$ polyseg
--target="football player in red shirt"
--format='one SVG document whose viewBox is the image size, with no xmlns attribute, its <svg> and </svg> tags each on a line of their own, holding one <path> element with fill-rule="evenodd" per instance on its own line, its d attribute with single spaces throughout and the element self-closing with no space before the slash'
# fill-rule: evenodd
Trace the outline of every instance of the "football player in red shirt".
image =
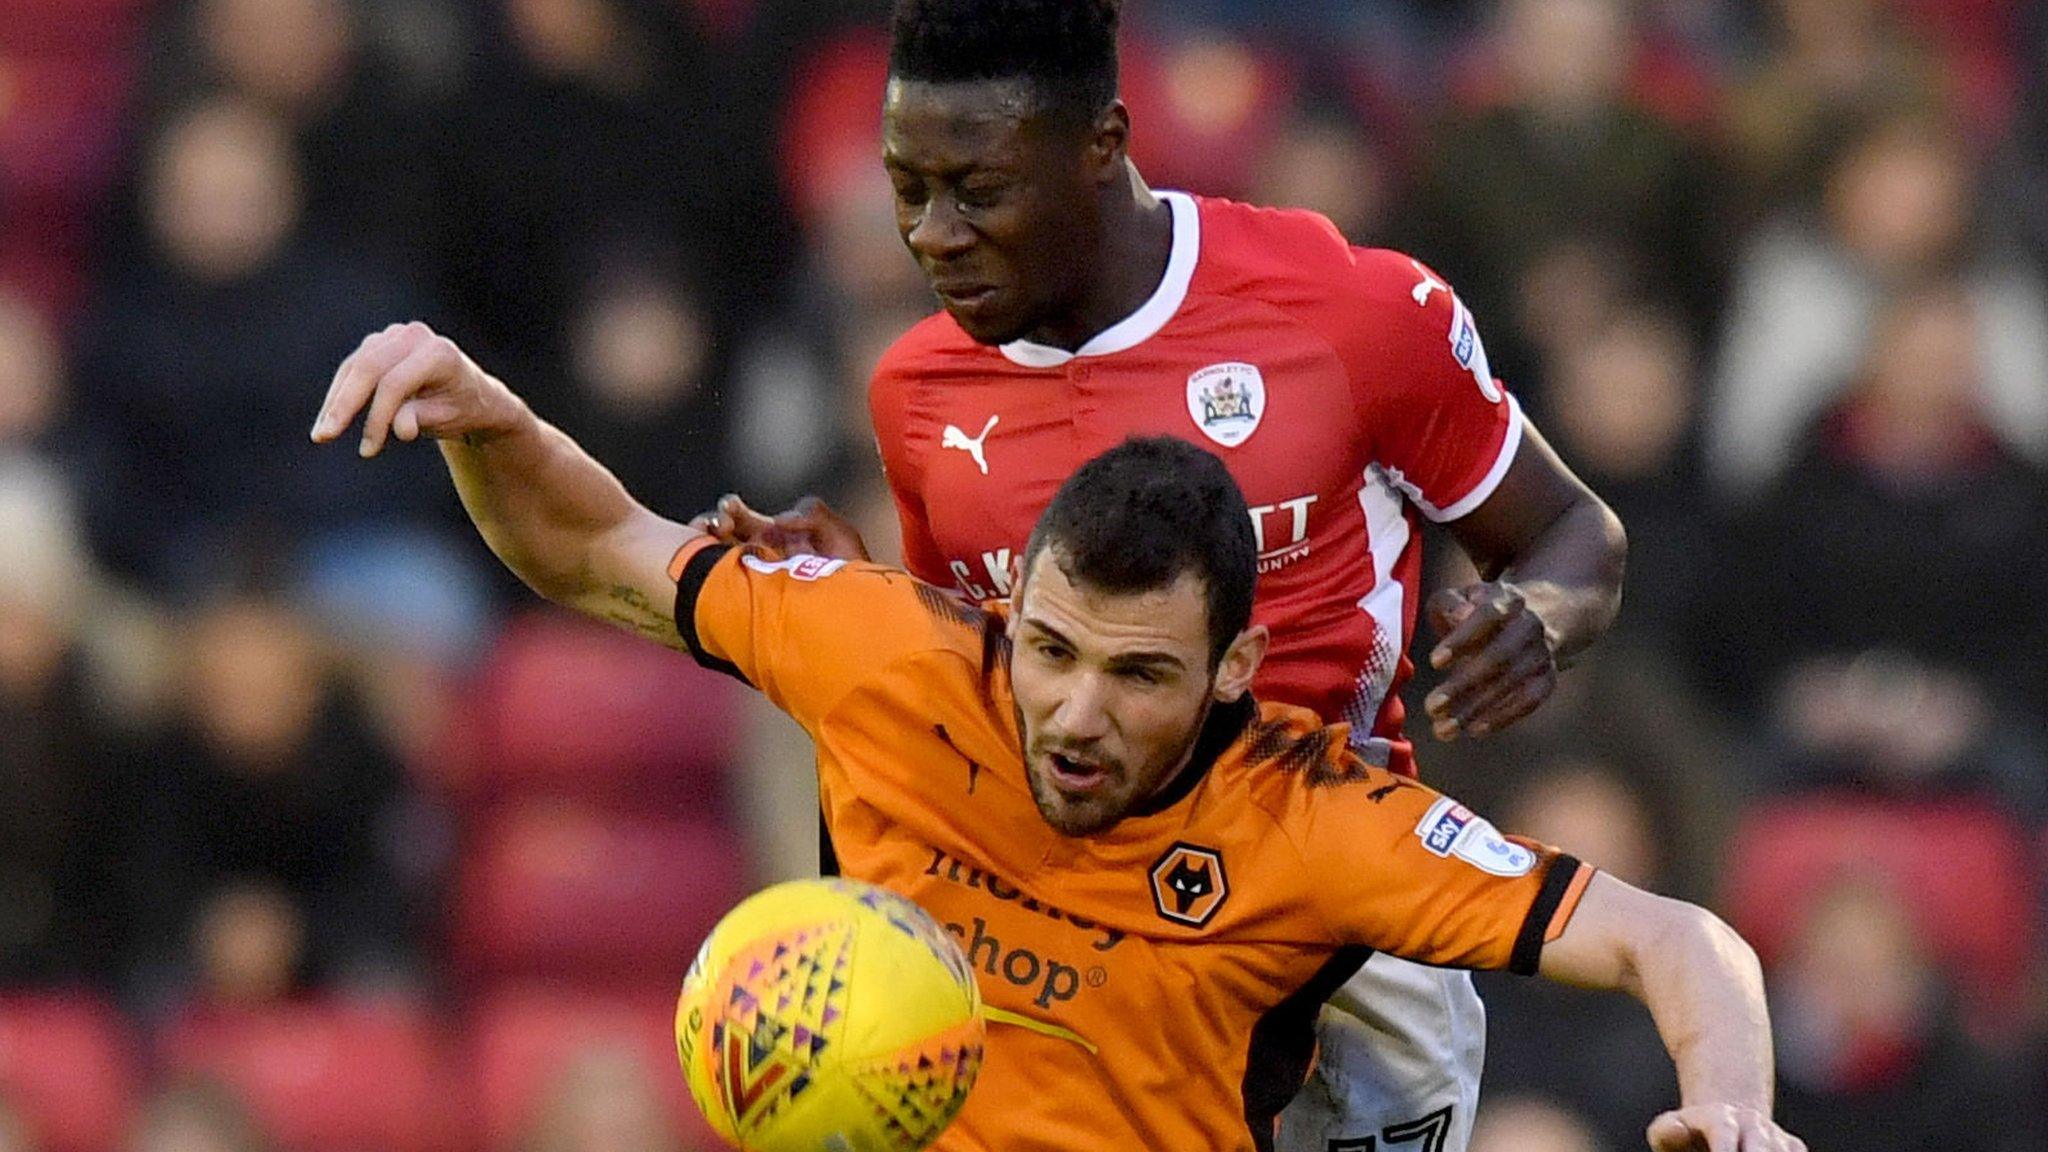
<svg viewBox="0 0 2048 1152">
<path fill-rule="evenodd" d="M 1357 753 L 1403 775 L 1415 771 L 1400 699 L 1421 578 L 1420 516 L 1446 524 L 1484 578 L 1434 597 L 1428 610 L 1440 638 L 1430 658 L 1446 677 L 1425 703 L 1439 739 L 1484 735 L 1516 722 L 1551 694 L 1560 665 L 1604 632 L 1618 608 L 1626 543 L 1616 516 L 1564 466 L 1491 372 L 1473 317 L 1439 275 L 1403 253 L 1350 246 L 1322 216 L 1148 189 L 1126 154 L 1131 119 L 1117 96 L 1116 0 L 897 0 L 884 120 L 884 160 L 894 186 L 899 231 L 944 306 L 885 353 L 870 385 L 872 420 L 903 528 L 906 568 L 979 602 L 1007 596 L 1030 527 L 1062 481 L 1084 461 L 1131 435 L 1179 435 L 1222 457 L 1249 500 L 1260 555 L 1256 617 L 1274 636 L 1255 691 L 1351 723 Z M 1423 1138 L 1432 1152 L 1461 1152 L 1469 1135 L 1483 1053 L 1484 1013 L 1465 975 L 1377 956 L 1329 1003 L 1316 1075 L 1282 1121 L 1282 1149 L 1315 1152 Z M 701 521 L 719 534 L 801 551 L 858 553 L 857 538 L 817 503 L 768 521 L 731 497 Z"/>
</svg>

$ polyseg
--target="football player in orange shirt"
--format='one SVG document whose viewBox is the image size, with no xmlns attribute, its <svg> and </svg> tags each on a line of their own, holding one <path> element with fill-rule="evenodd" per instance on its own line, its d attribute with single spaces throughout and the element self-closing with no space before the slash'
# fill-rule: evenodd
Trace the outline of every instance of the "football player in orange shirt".
<svg viewBox="0 0 2048 1152">
<path fill-rule="evenodd" d="M 1171 437 L 1128 442 L 1091 461 L 1058 490 L 1018 562 L 1015 608 L 1005 621 L 893 569 L 814 556 L 767 557 L 658 516 L 633 500 L 609 473 L 447 340 L 414 323 L 372 335 L 338 370 L 311 434 L 333 441 L 361 418 L 360 454 L 374 457 L 390 439 L 437 438 L 466 509 L 495 554 L 542 596 L 683 650 L 754 685 L 808 728 L 818 746 L 821 794 L 845 872 L 915 898 L 960 937 L 993 1013 L 983 1081 L 936 1147 L 947 1150 L 1272 1149 L 1278 1114 L 1306 1066 L 1317 1004 L 1366 949 L 1382 949 L 1431 964 L 1503 968 L 1640 995 L 1671 1045 L 1685 1103 L 1650 1123 L 1649 1143 L 1661 1152 L 1794 1152 L 1804 1145 L 1770 1121 L 1771 1037 L 1756 957 L 1731 930 L 1703 910 L 1629 887 L 1556 850 L 1502 836 L 1480 817 L 1411 780 L 1368 765 L 1310 712 L 1248 695 L 1269 638 L 1250 618 L 1257 550 L 1242 494 L 1216 457 Z M 1443 1128 L 1425 1116 L 1388 1138 L 1441 1146 Z"/>
</svg>

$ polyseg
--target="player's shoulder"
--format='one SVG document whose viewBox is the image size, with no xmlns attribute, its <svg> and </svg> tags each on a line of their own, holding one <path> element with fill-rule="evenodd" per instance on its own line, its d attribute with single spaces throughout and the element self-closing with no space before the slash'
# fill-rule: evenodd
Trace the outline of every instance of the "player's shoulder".
<svg viewBox="0 0 2048 1152">
<path fill-rule="evenodd" d="M 1414 781 L 1365 762 L 1349 746 L 1349 725 L 1323 723 L 1311 710 L 1265 702 L 1245 734 L 1240 745 L 1242 776 L 1251 802 L 1269 815 L 1282 833 L 1305 850 L 1332 813 L 1378 808 L 1402 790 L 1429 791 Z"/>
<path fill-rule="evenodd" d="M 873 385 L 880 387 L 892 383 L 906 383 L 955 367 L 985 362 L 990 350 L 974 342 L 950 315 L 940 310 L 920 320 L 890 344 L 877 361 L 873 376 Z"/>
<path fill-rule="evenodd" d="M 1268 207 L 1220 197 L 1195 196 L 1201 234 L 1203 272 L 1271 274 L 1336 267 L 1346 263 L 1350 246 L 1329 218 L 1311 210 Z"/>
<path fill-rule="evenodd" d="M 1203 266 L 1198 277 L 1203 286 L 1221 294 L 1262 295 L 1309 303 L 1341 305 L 1347 320 L 1355 322 L 1356 308 L 1386 309 L 1397 321 L 1436 302 L 1425 297 L 1418 300 L 1418 287 L 1426 279 L 1441 285 L 1442 281 L 1420 261 L 1395 249 L 1354 246 L 1324 215 L 1308 210 L 1264 207 L 1231 200 L 1197 197 L 1201 209 Z"/>
<path fill-rule="evenodd" d="M 894 566 L 804 554 L 779 556 L 747 546 L 718 557 L 754 590 L 753 595 L 773 594 L 784 605 L 783 614 L 800 616 L 807 628 L 845 632 L 859 641 L 858 659 L 872 663 L 925 651 L 958 653 L 978 665 L 989 658 L 1002 633 L 1001 621 L 987 612 Z"/>
</svg>

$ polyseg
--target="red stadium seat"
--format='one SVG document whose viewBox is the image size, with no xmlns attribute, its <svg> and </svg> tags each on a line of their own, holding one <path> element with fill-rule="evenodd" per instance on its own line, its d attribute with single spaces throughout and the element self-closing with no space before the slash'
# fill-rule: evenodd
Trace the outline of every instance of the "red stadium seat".
<svg viewBox="0 0 2048 1152">
<path fill-rule="evenodd" d="M 1731 845 L 1723 902 L 1731 920 L 1768 962 L 1783 951 L 1813 897 L 1833 880 L 1846 874 L 1877 875 L 1891 882 L 1909 906 L 1930 943 L 1954 975 L 1975 1020 L 1996 1030 L 1999 1017 L 2011 1020 L 2024 992 L 2034 936 L 2035 882 L 2026 838 L 2010 818 L 1986 805 L 1967 802 L 1895 802 L 1855 798 L 1818 797 L 1777 803 L 1758 809 L 1742 820 Z"/>
<path fill-rule="evenodd" d="M 698 945 L 720 916 L 745 893 L 748 868 L 742 840 L 726 825 L 700 816 L 662 818 L 606 816 L 586 807 L 547 803 L 511 810 L 485 825 L 466 848 L 457 885 L 454 938 L 457 967 L 470 977 L 545 976 L 611 986 L 664 987 L 679 982 Z"/>
<path fill-rule="evenodd" d="M 449 1108 L 448 1081 L 434 1019 L 424 1011 L 403 1004 L 322 1001 L 255 1010 L 200 1009 L 175 1022 L 161 1038 L 161 1058 L 169 1071 L 217 1077 L 247 1103 L 278 1146 L 297 1152 L 445 1152 L 458 1146 L 458 1119 Z"/>
<path fill-rule="evenodd" d="M 123 108 L 134 65 L 125 55 L 111 52 L 92 55 L 0 58 L 0 173 L 5 173 L 9 195 L 82 202 L 97 196 L 113 176 L 127 119 Z"/>
<path fill-rule="evenodd" d="M 34 53 L 85 52 L 130 47 L 147 0 L 0 0 L 0 53 Z"/>
<path fill-rule="evenodd" d="M 14 995 L 0 997 L 0 1094 L 21 1113 L 37 1145 L 49 1152 L 111 1152 L 122 1141 L 136 1101 L 136 1047 L 125 1021 L 109 1006 L 87 995 Z"/>
<path fill-rule="evenodd" d="M 463 726 L 447 744 L 448 783 L 457 793 L 496 803 L 543 797 L 586 799 L 624 810 L 661 812 L 687 805 L 694 811 L 719 810 L 742 716 L 742 684 L 699 667 L 690 658 L 613 630 L 561 615 L 535 613 L 509 625 L 462 708 Z"/>
<path fill-rule="evenodd" d="M 692 1104 L 677 1063 L 673 1030 L 675 990 L 669 987 L 638 998 L 597 997 L 538 990 L 502 991 L 485 999 L 470 1018 L 466 1049 L 471 1112 L 484 1152 L 510 1152 L 533 1119 L 555 1077 L 578 1055 L 599 1047 L 639 1057 L 690 1148 L 722 1148 Z"/>
</svg>

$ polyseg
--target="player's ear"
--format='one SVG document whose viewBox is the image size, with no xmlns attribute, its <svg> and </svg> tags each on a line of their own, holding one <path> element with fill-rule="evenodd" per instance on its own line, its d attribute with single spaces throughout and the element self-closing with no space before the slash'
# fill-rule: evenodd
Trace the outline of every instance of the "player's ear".
<svg viewBox="0 0 2048 1152">
<path fill-rule="evenodd" d="M 1018 599 L 1022 588 L 1024 577 L 1024 568 L 1022 554 L 1013 554 L 1009 562 L 1008 579 L 1013 605 Z"/>
<path fill-rule="evenodd" d="M 1213 691 L 1214 699 L 1220 703 L 1231 703 L 1241 698 L 1249 689 L 1269 647 L 1270 635 L 1265 625 L 1252 625 L 1240 633 L 1226 650 L 1217 668 Z"/>
<path fill-rule="evenodd" d="M 1099 182 L 1123 178 L 1130 131 L 1130 119 L 1128 109 L 1120 99 L 1115 99 L 1093 120 L 1087 154 L 1088 168 Z"/>
</svg>

